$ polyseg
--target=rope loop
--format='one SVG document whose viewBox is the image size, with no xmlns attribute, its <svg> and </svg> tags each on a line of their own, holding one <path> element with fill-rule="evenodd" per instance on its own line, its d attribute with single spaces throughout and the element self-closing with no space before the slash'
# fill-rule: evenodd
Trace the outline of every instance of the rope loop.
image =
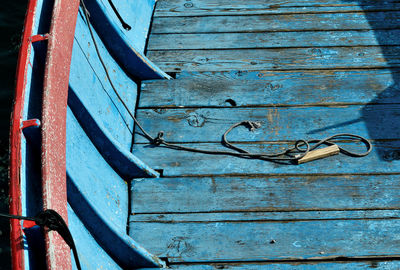
<svg viewBox="0 0 400 270">
<path fill-rule="evenodd" d="M 164 133 L 165 132 L 162 131 L 158 132 L 157 137 L 153 138 L 151 142 L 154 145 L 158 146 L 162 144 L 163 142 L 164 144 L 164 138 L 163 140 Z"/>
</svg>

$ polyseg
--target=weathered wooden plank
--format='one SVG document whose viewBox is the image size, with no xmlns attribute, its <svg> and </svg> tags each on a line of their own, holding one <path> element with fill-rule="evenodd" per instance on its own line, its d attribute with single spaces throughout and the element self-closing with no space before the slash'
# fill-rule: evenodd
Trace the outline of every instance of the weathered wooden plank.
<svg viewBox="0 0 400 270">
<path fill-rule="evenodd" d="M 220 142 L 223 134 L 229 127 L 238 122 L 248 120 L 260 123 L 261 127 L 251 132 L 244 126 L 238 127 L 230 132 L 227 138 L 232 141 L 295 141 L 302 138 L 307 139 L 323 138 L 339 133 L 352 133 L 356 131 L 358 135 L 367 137 L 371 139 L 398 139 L 400 132 L 400 105 L 394 104 L 361 105 L 329 107 L 274 107 L 266 108 L 254 107 L 227 108 L 147 109 L 141 109 L 137 111 L 137 115 L 145 129 L 152 134 L 156 134 L 160 131 L 164 131 L 164 138 L 171 142 Z M 149 141 L 140 134 L 135 134 L 135 142 L 145 143 Z"/>
<path fill-rule="evenodd" d="M 162 147 L 154 147 L 147 144 L 136 144 L 133 151 L 135 155 L 155 169 L 163 169 L 164 176 L 201 175 L 227 175 L 248 174 L 253 175 L 260 174 L 294 174 L 298 175 L 311 174 L 370 174 L 393 173 L 400 173 L 400 141 L 374 142 L 372 151 L 368 156 L 361 158 L 353 158 L 341 154 L 324 159 L 300 165 L 287 165 L 258 160 L 252 160 L 228 156 L 202 154 L 175 150 Z M 246 144 L 241 146 L 246 149 L 253 152 L 276 152 L 280 150 L 286 149 L 287 145 L 283 144 L 255 144 Z M 218 143 L 199 143 L 195 144 L 185 144 L 185 146 L 216 150 L 214 149 L 227 150 Z M 342 144 L 343 147 L 355 151 L 363 152 L 365 150 L 364 146 L 355 146 L 351 144 Z"/>
<path fill-rule="evenodd" d="M 178 223 L 182 222 L 195 223 L 230 222 L 241 222 L 245 221 L 250 222 L 265 222 L 288 221 L 324 220 L 346 220 L 369 219 L 399 219 L 400 210 L 382 210 L 348 211 L 344 210 L 336 211 L 326 211 L 316 210 L 314 211 L 276 212 L 239 212 L 195 213 L 175 213 L 135 214 L 130 216 L 130 222 L 133 223 L 139 222 L 150 223 Z"/>
<path fill-rule="evenodd" d="M 221 269 L 244 270 L 263 270 L 267 269 L 288 270 L 296 269 L 297 270 L 315 270 L 338 269 L 348 270 L 365 269 L 370 268 L 383 270 L 400 269 L 400 262 L 391 260 L 385 261 L 383 257 L 381 260 L 378 258 L 370 258 L 370 262 L 369 259 L 357 261 L 342 261 L 338 260 L 332 261 L 319 261 L 306 262 L 308 261 L 272 263 L 271 262 L 247 263 L 221 263 L 221 262 L 198 264 L 173 264 L 168 266 L 172 269 L 183 270 L 191 269 L 189 270 L 210 270 Z M 147 268 L 142 270 L 157 270 L 156 268 L 152 269 Z"/>
<path fill-rule="evenodd" d="M 154 34 L 150 36 L 148 50 L 154 50 L 199 49 L 227 49 L 260 48 L 297 47 L 314 47 L 337 46 L 363 46 L 396 45 L 400 44 L 400 30 L 394 28 L 393 30 L 359 31 L 334 31 L 292 32 L 242 33 L 221 33 L 173 34 Z"/>
<path fill-rule="evenodd" d="M 163 69 L 168 72 L 177 72 L 182 70 L 191 71 L 216 71 L 245 70 L 249 71 L 256 70 L 275 70 L 324 69 L 347 68 L 375 68 L 398 67 L 400 63 L 400 46 L 395 46 L 383 47 L 374 46 L 370 47 L 328 47 L 312 48 L 248 49 L 234 50 L 230 49 L 224 50 L 192 50 L 152 51 L 148 52 L 149 57 L 154 61 Z"/>
<path fill-rule="evenodd" d="M 132 140 L 133 121 L 119 99 L 113 91 L 94 47 L 93 42 L 86 24 L 82 17 L 78 15 L 77 25 L 73 49 L 71 70 L 69 83 L 70 87 L 82 101 L 85 107 L 95 118 L 100 123 L 112 134 L 114 139 L 121 143 L 127 149 L 129 150 Z M 106 63 L 112 81 L 123 100 L 129 106 L 130 110 L 134 111 L 136 102 L 137 92 L 137 86 L 135 82 L 130 79 L 109 53 L 99 37 L 94 33 L 95 37 L 102 57 Z"/>
<path fill-rule="evenodd" d="M 139 52 L 144 52 L 149 29 L 152 18 L 153 11 L 156 0 L 135 1 L 125 0 L 114 1 L 113 3 L 120 15 L 132 29 L 128 30 L 124 29 L 115 13 L 107 0 L 99 0 L 99 6 L 104 9 L 105 14 L 107 19 L 116 26 L 120 35 L 126 36 L 130 44 L 137 48 Z"/>
<path fill-rule="evenodd" d="M 241 71 L 219 72 L 186 72 L 178 73 L 175 80 L 165 80 L 149 81 L 142 83 L 139 107 L 145 107 L 212 106 L 231 106 L 229 100 L 238 106 L 293 105 L 302 105 L 358 103 L 400 103 L 400 94 L 395 82 L 400 75 L 400 70 L 392 69 L 373 69 L 371 70 L 336 70 L 328 71 L 324 70 L 310 71 Z"/>
<path fill-rule="evenodd" d="M 251 0 L 244 1 L 236 0 L 160 0 L 157 5 L 155 17 L 180 16 L 199 16 L 222 15 L 234 15 L 271 14 L 294 13 L 329 12 L 343 12 L 366 11 L 396 10 L 400 9 L 398 0 L 380 1 L 369 0 L 357 1 L 314 0 L 303 0 L 299 1 L 295 0 L 284 1 L 278 0 L 269 1 Z"/>
<path fill-rule="evenodd" d="M 332 30 L 363 30 L 394 29 L 399 27 L 400 19 L 400 11 L 391 11 L 389 12 L 371 12 L 365 13 L 361 12 L 351 13 L 304 14 L 264 15 L 238 16 L 215 16 L 193 17 L 158 17 L 154 18 L 151 34 L 172 33 L 217 33 L 260 32 L 283 31 L 299 31 Z"/>
<path fill-rule="evenodd" d="M 245 176 L 227 177 L 201 177 L 142 179 L 133 179 L 131 187 L 131 211 L 135 214 L 131 219 L 146 219 L 139 213 L 180 213 L 257 211 L 292 211 L 326 209 L 331 211 L 341 209 L 389 209 L 400 208 L 400 201 L 398 197 L 400 186 L 400 175 L 342 175 L 340 176 L 280 176 L 258 177 Z M 285 215 L 273 213 L 261 213 L 260 216 L 276 219 Z M 171 217 L 155 215 L 158 220 L 165 220 L 172 219 Z M 248 219 L 252 214 L 242 214 L 242 218 Z M 323 216 L 337 216 L 338 214 L 329 213 Z M 190 215 L 189 219 L 195 221 L 194 215 Z M 323 215 L 320 213 L 314 213 L 313 216 Z M 296 216 L 295 212 L 290 214 L 290 216 Z"/>
<path fill-rule="evenodd" d="M 259 261 L 272 260 L 321 259 L 343 256 L 350 257 L 375 256 L 398 256 L 400 250 L 399 246 L 400 220 L 384 219 L 380 220 L 342 220 L 283 222 L 222 222 L 200 223 L 138 223 L 132 224 L 130 235 L 134 236 L 139 242 L 144 243 L 147 249 L 159 256 L 166 257 L 172 262 L 237 261 Z"/>
</svg>

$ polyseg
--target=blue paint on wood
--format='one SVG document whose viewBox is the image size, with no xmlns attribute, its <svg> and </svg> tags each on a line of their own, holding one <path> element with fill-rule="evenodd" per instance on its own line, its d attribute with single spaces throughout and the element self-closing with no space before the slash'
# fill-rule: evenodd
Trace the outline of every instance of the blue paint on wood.
<svg viewBox="0 0 400 270">
<path fill-rule="evenodd" d="M 400 233 L 400 219 L 343 220 L 321 220 L 270 222 L 231 222 L 227 221 L 211 222 L 142 223 L 138 222 L 131 224 L 131 234 L 155 254 L 159 256 L 167 256 L 171 262 L 210 262 L 233 261 L 253 261 L 311 259 L 320 259 L 344 256 L 349 257 L 372 256 L 399 256 L 399 240 L 395 236 Z"/>
<path fill-rule="evenodd" d="M 128 198 L 127 185 L 103 159 L 84 132 L 69 108 L 67 113 L 67 177 L 68 201 L 75 212 L 88 230 L 108 254 L 124 268 L 152 266 L 158 266 L 163 263 L 156 257 L 150 254 L 131 238 L 126 233 L 126 229 Z"/>
<path fill-rule="evenodd" d="M 399 46 L 387 46 L 383 54 L 381 47 L 376 46 L 369 47 L 331 47 L 309 48 L 283 48 L 261 49 L 253 49 L 201 50 L 156 51 L 149 51 L 148 55 L 166 72 L 175 72 L 183 70 L 190 71 L 219 71 L 242 70 L 252 71 L 259 70 L 289 70 L 336 69 L 387 68 L 400 66 L 400 59 L 397 53 L 400 48 Z"/>
<path fill-rule="evenodd" d="M 233 49 L 266 48 L 295 47 L 310 47 L 339 46 L 349 47 L 350 46 L 385 46 L 396 45 L 400 44 L 399 29 L 392 30 L 360 31 L 318 31 L 302 32 L 300 36 L 298 32 L 272 32 L 250 33 L 207 33 L 185 34 L 154 34 L 150 36 L 149 46 L 148 50 L 173 50 L 182 49 L 186 50 L 201 49 Z M 378 42 L 376 36 L 380 37 Z"/>
<path fill-rule="evenodd" d="M 244 176 L 222 177 L 215 176 L 211 177 L 178 177 L 154 179 L 133 179 L 131 186 L 131 210 L 134 214 L 130 220 L 136 220 L 141 213 L 192 213 L 258 211 L 286 211 L 315 210 L 322 209 L 332 211 L 336 210 L 365 209 L 395 209 L 400 208 L 400 200 L 397 195 L 400 191 L 400 180 L 398 175 L 349 175 L 331 176 L 317 175 L 289 176 L 282 175 L 278 176 L 258 177 Z M 277 214 L 271 213 L 274 218 L 278 218 Z M 161 221 L 169 217 L 160 217 Z M 295 216 L 295 212 L 289 215 Z"/>
<path fill-rule="evenodd" d="M 125 36 L 128 43 L 134 46 L 139 52 L 144 53 L 147 39 L 152 18 L 153 10 L 156 4 L 156 0 L 149 0 L 135 1 L 125 0 L 113 1 L 114 5 L 123 19 L 131 28 L 129 31 L 124 29 L 121 24 L 115 13 L 112 9 L 110 5 L 107 0 L 98 0 L 98 5 L 102 8 L 108 19 L 114 26 L 116 30 L 121 36 Z"/>
<path fill-rule="evenodd" d="M 237 0 L 159 0 L 157 7 L 154 17 L 188 16 L 189 17 L 217 15 L 229 15 L 233 16 L 242 15 L 270 14 L 315 13 L 336 13 L 368 11 L 393 11 L 399 9 L 399 3 L 395 0 L 382 1 L 366 0 L 359 1 L 315 0 L 291 0 L 283 2 L 279 0 L 271 0 L 267 2 L 258 0 L 249 0 L 245 1 Z"/>
<path fill-rule="evenodd" d="M 116 25 L 116 22 L 109 19 L 104 3 L 100 1 L 87 1 L 86 5 L 91 15 L 91 22 L 96 30 L 99 34 L 107 48 L 121 64 L 128 73 L 135 78 L 143 80 L 150 79 L 169 79 L 170 77 L 149 60 L 144 54 L 143 51 L 139 51 L 134 43 L 129 43 L 131 42 L 121 30 L 119 25 Z M 135 16 L 146 16 L 146 14 L 140 14 L 135 12 Z M 146 19 L 146 21 L 150 22 L 150 18 Z M 144 28 L 149 26 L 140 26 Z M 144 45 L 140 45 L 141 48 Z"/>
<path fill-rule="evenodd" d="M 265 14 L 259 15 L 244 16 L 239 13 L 231 16 L 187 16 L 165 17 L 158 17 L 154 18 L 151 34 L 165 34 L 170 33 L 175 34 L 180 33 L 232 33 L 255 32 L 303 31 L 336 30 L 371 30 L 371 25 L 376 26 L 372 29 L 397 29 L 400 22 L 400 12 L 396 10 L 385 12 L 368 12 L 368 14 L 361 12 L 337 13 L 317 13 L 301 14 L 297 13 L 276 15 Z M 380 6 L 378 4 L 369 2 L 376 6 Z M 389 6 L 394 3 L 390 3 Z"/>
<path fill-rule="evenodd" d="M 196 212 L 168 213 L 160 212 L 152 214 L 148 213 L 139 214 L 135 213 L 130 216 L 130 225 L 135 227 L 135 223 L 147 223 L 150 227 L 152 223 L 207 223 L 230 222 L 298 222 L 314 220 L 331 220 L 335 221 L 344 219 L 349 220 L 389 219 L 399 219 L 400 210 L 333 210 L 329 209 L 305 210 L 286 209 L 282 211 L 262 211 L 262 207 L 260 210 L 238 211 L 233 210 L 233 212 L 228 211 L 214 212 Z"/>
<path fill-rule="evenodd" d="M 272 263 L 222 263 L 194 264 L 179 264 L 170 266 L 171 269 L 182 270 L 211 270 L 220 269 L 243 270 L 264 270 L 268 269 L 285 270 L 316 270 L 339 269 L 345 270 L 370 269 L 385 270 L 400 269 L 400 262 L 396 261 L 374 260 L 369 261 L 367 260 L 361 261 L 350 261 L 327 262 L 294 262 Z M 147 268 L 146 270 L 151 270 Z"/>
<path fill-rule="evenodd" d="M 239 71 L 235 70 L 224 72 L 184 72 L 178 73 L 175 80 L 156 80 L 143 82 L 138 107 L 173 107 L 186 106 L 190 107 L 227 106 L 233 106 L 226 100 L 231 99 L 239 106 L 305 105 L 365 104 L 374 99 L 374 103 L 400 103 L 399 87 L 395 87 L 396 79 L 400 75 L 398 69 L 368 69 L 366 70 L 344 70 L 290 71 Z M 383 91 L 391 86 L 392 91 Z M 158 94 L 163 90 L 163 95 Z"/>
<path fill-rule="evenodd" d="M 91 115 L 73 90 L 69 91 L 68 103 L 70 107 L 85 132 L 102 156 L 115 171 L 120 174 L 121 177 L 125 179 L 130 179 L 136 177 L 158 177 L 158 173 L 144 163 L 121 145 L 102 125 L 102 124 L 96 121 L 94 116 Z"/>
<path fill-rule="evenodd" d="M 79 15 L 78 18 L 72 55 L 70 77 L 69 85 L 82 102 L 87 110 L 95 117 L 96 121 L 102 124 L 125 149 L 130 149 L 132 139 L 133 121 L 119 99 L 113 91 L 94 47 L 93 42 L 84 20 Z M 106 63 L 107 68 L 114 85 L 128 107 L 130 111 L 134 112 L 136 104 L 137 92 L 137 84 L 129 78 L 111 56 L 103 44 L 100 38 L 95 33 L 95 37 L 102 57 Z"/>
<path fill-rule="evenodd" d="M 74 239 L 82 269 L 93 270 L 102 269 L 100 268 L 109 269 L 122 269 L 103 249 L 95 240 L 92 235 L 85 227 L 82 222 L 77 216 L 69 204 L 68 205 L 68 226 L 71 233 Z M 77 268 L 76 267 L 73 256 L 71 256 L 73 270 Z"/>
<path fill-rule="evenodd" d="M 157 134 L 161 129 L 165 133 L 164 137 L 167 141 L 176 142 L 220 142 L 223 134 L 230 126 L 238 122 L 246 120 L 260 122 L 261 128 L 251 132 L 245 127 L 240 127 L 232 131 L 227 138 L 232 141 L 241 142 L 268 141 L 295 141 L 299 139 L 321 139 L 339 133 L 353 133 L 373 139 L 396 139 L 400 133 L 400 126 L 396 124 L 400 122 L 400 105 L 383 105 L 320 107 L 246 108 L 211 108 L 189 109 L 166 109 L 158 110 L 146 109 L 138 110 L 137 115 L 146 130 L 151 134 Z M 134 141 L 142 143 L 149 141 L 137 134 Z"/>
<path fill-rule="evenodd" d="M 399 157 L 400 147 L 400 141 L 380 141 L 373 143 L 373 150 L 368 156 L 361 158 L 355 158 L 347 156 L 341 154 L 316 161 L 299 165 L 282 165 L 259 160 L 251 160 L 235 157 L 200 154 L 183 151 L 178 151 L 161 147 L 154 147 L 147 145 L 142 145 L 136 144 L 134 148 L 135 155 L 151 166 L 152 168 L 164 170 L 164 176 L 200 175 L 251 174 L 298 174 L 302 175 L 307 174 L 336 174 L 389 173 L 400 174 L 400 161 Z M 257 143 L 240 145 L 245 149 L 255 152 L 276 152 L 281 151 L 289 145 L 285 143 L 265 144 Z M 184 144 L 189 147 L 195 147 L 214 150 L 212 149 L 227 150 L 219 143 L 199 143 L 195 144 Z M 340 145 L 350 150 L 362 152 L 365 151 L 365 147 L 348 143 L 341 143 Z"/>
</svg>

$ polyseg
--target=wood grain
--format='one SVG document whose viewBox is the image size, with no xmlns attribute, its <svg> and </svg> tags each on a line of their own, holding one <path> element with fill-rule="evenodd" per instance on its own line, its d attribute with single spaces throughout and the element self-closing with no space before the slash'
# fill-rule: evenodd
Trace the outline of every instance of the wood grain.
<svg viewBox="0 0 400 270">
<path fill-rule="evenodd" d="M 155 17 L 182 16 L 195 16 L 226 15 L 235 15 L 239 14 L 243 15 L 266 14 L 298 13 L 327 12 L 337 13 L 338 12 L 345 12 L 364 11 L 397 10 L 400 8 L 397 0 L 381 1 L 368 0 L 358 1 L 313 0 L 291 0 L 287 1 L 273 0 L 268 1 L 250 0 L 245 1 L 235 0 L 160 0 L 157 5 Z"/>
<path fill-rule="evenodd" d="M 293 260 L 306 259 L 319 259 L 343 256 L 350 257 L 373 256 L 388 256 L 397 257 L 399 252 L 399 240 L 395 237 L 399 232 L 400 219 L 382 219 L 380 220 L 330 220 L 291 222 L 239 222 L 183 223 L 151 223 L 151 227 L 146 223 L 131 223 L 131 230 L 130 234 L 144 244 L 147 249 L 159 256 L 168 257 L 170 262 L 237 261 Z"/>
<path fill-rule="evenodd" d="M 297 70 L 351 68 L 376 68 L 399 67 L 400 61 L 399 53 L 400 46 L 378 47 L 371 47 L 331 47 L 307 48 L 244 49 L 238 50 L 229 49 L 225 50 L 205 50 L 161 51 L 152 51 L 148 52 L 148 56 L 167 72 L 178 72 L 182 70 L 191 71 L 219 71 L 242 70 L 252 71 L 257 70 Z"/>
<path fill-rule="evenodd" d="M 373 139 L 397 139 L 400 133 L 400 128 L 398 124 L 400 116 L 400 105 L 394 104 L 383 105 L 319 107 L 280 107 L 258 108 L 215 108 L 171 109 L 139 109 L 137 114 L 144 128 L 152 134 L 156 134 L 160 131 L 164 131 L 164 137 L 167 141 L 180 143 L 197 142 L 220 142 L 223 134 L 229 127 L 238 122 L 247 120 L 259 122 L 261 127 L 251 132 L 244 125 L 235 129 L 226 137 L 231 141 L 250 142 L 261 141 L 295 141 L 301 138 L 307 139 L 322 138 L 339 133 L 355 133 Z M 134 137 L 137 143 L 145 143 L 149 141 L 139 134 Z"/>
<path fill-rule="evenodd" d="M 240 16 L 240 13 L 233 16 L 216 16 L 194 17 L 187 16 L 177 17 L 162 17 L 154 18 L 153 25 L 151 31 L 152 34 L 170 33 L 174 34 L 181 33 L 232 33 L 249 32 L 294 31 L 342 30 L 365 30 L 394 29 L 398 28 L 400 19 L 400 11 L 391 11 L 389 12 L 374 12 L 362 13 L 364 12 L 348 13 L 306 14 L 262 15 Z"/>
<path fill-rule="evenodd" d="M 178 177 L 154 179 L 133 179 L 131 187 L 131 210 L 134 215 L 130 217 L 132 221 L 191 221 L 200 221 L 224 219 L 230 219 L 237 220 L 241 218 L 246 220 L 267 218 L 276 220 L 305 217 L 306 213 L 276 213 L 280 211 L 312 211 L 307 214 L 307 218 L 344 217 L 339 213 L 316 213 L 320 210 L 328 211 L 357 209 L 361 210 L 376 209 L 393 209 L 400 208 L 400 201 L 397 195 L 400 189 L 400 179 L 398 175 L 348 175 L 328 176 L 318 175 L 282 176 L 244 176 L 222 177 L 218 176 L 198 177 Z M 251 212 L 263 212 L 253 216 Z M 388 217 L 382 211 L 380 217 Z"/>
<path fill-rule="evenodd" d="M 179 49 L 183 50 L 194 49 L 222 49 L 267 48 L 294 47 L 314 47 L 337 46 L 377 46 L 396 45 L 400 44 L 400 30 L 394 29 L 392 30 L 383 30 L 341 31 L 330 31 L 294 32 L 271 32 L 249 33 L 207 33 L 185 34 L 154 34 L 150 36 L 148 50 L 175 50 Z"/>
<path fill-rule="evenodd" d="M 302 105 L 329 105 L 355 103 L 400 103 L 400 94 L 396 82 L 400 75 L 400 69 L 368 69 L 366 70 L 341 70 L 279 71 L 240 71 L 218 72 L 184 72 L 177 74 L 176 79 L 167 81 L 165 80 L 149 81 L 142 83 L 139 107 L 177 107 L 181 106 L 198 107 L 217 106 L 215 107 L 232 106 L 227 100 L 231 99 L 238 106 Z"/>
<path fill-rule="evenodd" d="M 259 160 L 251 160 L 227 156 L 201 154 L 184 151 L 179 151 L 162 147 L 153 147 L 146 144 L 144 145 L 136 144 L 133 150 L 134 154 L 155 169 L 162 169 L 165 177 L 173 176 L 224 175 L 242 175 L 246 174 L 251 175 L 306 175 L 317 174 L 321 175 L 330 174 L 395 174 L 400 173 L 400 141 L 383 141 L 373 143 L 373 150 L 368 156 L 361 158 L 355 158 L 342 155 L 337 155 L 321 160 L 296 166 L 275 163 Z M 282 150 L 288 146 L 285 144 L 263 144 L 253 143 L 251 144 L 239 145 L 248 150 L 255 152 L 277 152 Z M 197 143 L 193 144 L 184 144 L 187 146 L 213 150 L 217 149 L 222 150 L 228 150 L 219 143 Z M 340 144 L 344 147 L 350 150 L 362 152 L 365 151 L 365 147 L 352 144 Z"/>
</svg>

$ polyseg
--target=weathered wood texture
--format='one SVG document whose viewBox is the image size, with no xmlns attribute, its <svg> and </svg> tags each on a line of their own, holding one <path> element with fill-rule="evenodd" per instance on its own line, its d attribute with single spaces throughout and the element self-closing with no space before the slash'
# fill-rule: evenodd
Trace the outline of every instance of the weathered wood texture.
<svg viewBox="0 0 400 270">
<path fill-rule="evenodd" d="M 240 174 L 291 174 L 363 174 L 389 173 L 396 174 L 400 173 L 400 141 L 381 141 L 373 143 L 373 151 L 367 157 L 361 158 L 355 158 L 343 155 L 333 156 L 322 160 L 304 164 L 298 166 L 288 165 L 284 165 L 258 160 L 249 160 L 228 156 L 210 155 L 193 153 L 185 151 L 178 151 L 161 147 L 153 147 L 146 144 L 136 144 L 134 148 L 135 154 L 141 159 L 151 165 L 156 169 L 163 169 L 165 176 L 213 175 Z M 270 152 L 278 152 L 285 149 L 289 146 L 284 143 L 268 144 L 256 143 L 239 145 L 243 148 L 256 153 Z M 194 147 L 211 150 L 227 150 L 227 148 L 222 147 L 220 143 L 193 143 L 184 145 Z M 354 144 L 342 143 L 341 146 L 350 150 L 361 152 L 365 151 L 365 146 L 355 146 Z"/>
<path fill-rule="evenodd" d="M 400 51 L 398 34 L 400 23 L 399 1 L 335 1 L 331 0 L 269 1 L 163 0 L 158 3 L 149 41 L 148 56 L 165 70 L 174 74 L 177 79 L 170 81 L 149 81 L 142 84 L 137 115 L 144 127 L 154 136 L 163 129 L 166 140 L 197 148 L 227 150 L 220 143 L 223 132 L 233 124 L 245 120 L 260 121 L 263 127 L 251 133 L 241 126 L 228 135 L 228 139 L 253 152 L 277 152 L 301 138 L 322 138 L 337 133 L 356 133 L 373 140 L 373 151 L 365 158 L 353 158 L 341 154 L 300 165 L 292 165 L 232 157 L 201 154 L 150 146 L 143 137 L 136 133 L 133 152 L 141 159 L 162 171 L 164 179 L 135 179 L 131 185 L 131 200 L 130 234 L 156 255 L 168 257 L 174 269 L 224 267 L 231 269 L 310 269 L 366 267 L 368 263 L 354 262 L 345 265 L 339 262 L 324 262 L 342 257 L 361 258 L 397 258 L 400 253 L 398 246 L 399 201 L 397 197 L 400 171 L 399 110 L 399 59 Z M 338 144 L 344 148 L 360 152 L 366 150 L 363 145 L 345 141 Z M 294 264 L 268 264 L 280 260 L 294 260 Z M 392 261 L 374 265 L 390 269 Z M 212 264 L 229 261 L 221 266 Z M 318 260 L 312 266 L 309 259 Z M 240 264 L 249 260 L 255 264 Z"/>
<path fill-rule="evenodd" d="M 390 11 L 400 9 L 399 0 L 380 1 L 364 0 L 359 2 L 355 1 L 316 0 L 294 0 L 284 1 L 276 0 L 270 1 L 250 0 L 246 1 L 236 0 L 164 0 L 159 2 L 155 13 L 155 17 L 184 16 L 199 16 L 222 15 L 237 15 L 238 13 L 247 15 L 258 14 L 271 14 L 294 13 L 308 13 L 312 12 L 329 13 L 362 11 L 381 11 L 386 10 Z"/>
<path fill-rule="evenodd" d="M 377 27 L 372 30 L 387 29 L 394 29 L 398 28 L 400 20 L 400 11 L 389 11 L 387 12 L 371 12 L 365 13 L 361 12 L 351 13 L 317 14 L 312 13 L 304 14 L 264 15 L 241 16 L 240 12 L 232 16 L 177 17 L 161 18 L 154 18 L 151 34 L 171 33 L 173 34 L 182 33 L 239 33 L 243 32 L 298 31 L 335 30 L 371 30 L 371 25 Z"/>
<path fill-rule="evenodd" d="M 400 220 L 396 219 L 380 219 L 372 220 L 367 219 L 363 220 L 321 220 L 270 222 L 229 222 L 225 221 L 206 223 L 187 222 L 175 223 L 143 223 L 139 222 L 132 224 L 130 234 L 144 244 L 146 248 L 153 251 L 156 255 L 169 258 L 171 262 L 178 261 L 200 262 L 209 261 L 244 261 L 296 259 L 327 258 L 341 256 L 355 257 L 366 256 L 398 256 L 399 239 L 398 239 Z"/>
<path fill-rule="evenodd" d="M 152 134 L 156 134 L 160 131 L 164 131 L 164 136 L 166 140 L 173 142 L 220 142 L 222 134 L 232 125 L 240 121 L 250 120 L 259 122 L 262 126 L 251 132 L 245 127 L 238 127 L 227 136 L 230 141 L 245 141 L 249 142 L 260 141 L 295 141 L 302 138 L 311 139 L 327 137 L 339 133 L 351 133 L 356 130 L 358 135 L 367 136 L 371 139 L 397 139 L 400 132 L 400 105 L 386 104 L 382 105 L 361 105 L 326 107 L 305 107 L 233 108 L 159 109 L 144 109 L 138 110 L 137 114 L 140 118 L 144 128 Z M 141 135 L 137 133 L 134 141 L 144 143 L 149 142 Z"/>
<path fill-rule="evenodd" d="M 298 47 L 313 47 L 336 46 L 368 46 L 391 45 L 396 45 L 400 44 L 400 30 L 394 29 L 392 30 L 379 30 L 373 31 L 369 30 L 355 31 L 317 31 L 298 33 L 300 32 L 272 32 L 250 33 L 213 33 L 209 34 L 205 33 L 185 34 L 157 34 L 151 35 L 148 50 L 208 49 L 228 49 L 261 48 Z M 375 38 L 379 35 L 379 41 Z"/>
<path fill-rule="evenodd" d="M 385 47 L 383 54 L 382 47 L 325 47 L 315 48 L 249 49 L 206 50 L 160 51 L 149 51 L 148 55 L 154 61 L 163 69 L 168 72 L 175 72 L 183 70 L 190 71 L 218 71 L 241 70 L 253 71 L 254 70 L 290 70 L 331 69 L 340 68 L 344 69 L 355 68 L 375 68 L 400 67 L 400 57 L 398 53 L 400 50 L 400 46 L 393 46 Z"/>
<path fill-rule="evenodd" d="M 171 264 L 170 269 L 185 270 L 189 269 L 192 270 L 210 270 L 221 269 L 244 270 L 263 270 L 267 269 L 288 270 L 298 269 L 309 270 L 319 270 L 334 269 L 334 268 L 346 270 L 366 269 L 369 268 L 381 270 L 388 270 L 400 268 L 400 263 L 397 261 L 371 260 L 365 259 L 367 260 L 349 261 L 342 261 L 328 262 L 330 261 L 314 262 L 305 261 L 297 262 L 280 262 L 275 263 L 267 262 L 239 263 L 235 262 L 231 263 L 224 263 L 220 262 L 201 264 Z M 139 270 L 149 270 L 151 269 L 147 268 Z M 155 267 L 150 270 L 158 270 Z"/>
<path fill-rule="evenodd" d="M 338 70 L 282 71 L 238 71 L 216 72 L 186 72 L 178 73 L 175 80 L 168 81 L 164 80 L 150 81 L 142 83 L 141 94 L 139 101 L 139 107 L 175 107 L 186 106 L 191 107 L 228 106 L 256 106 L 289 105 L 327 105 L 355 103 L 398 103 L 400 99 L 400 92 L 396 84 L 397 79 L 400 75 L 400 70 L 394 69 L 367 69 L 365 70 Z M 383 91 L 390 87 L 389 91 Z"/>
<path fill-rule="evenodd" d="M 131 203 L 131 210 L 134 214 L 131 219 L 136 221 L 150 219 L 144 218 L 153 212 L 153 221 L 171 220 L 168 214 L 164 216 L 159 213 L 204 213 L 209 218 L 211 213 L 224 212 L 285 211 L 317 210 L 321 209 L 330 211 L 339 210 L 364 209 L 391 209 L 400 208 L 400 200 L 397 195 L 400 188 L 400 178 L 396 175 L 352 175 L 324 176 L 320 175 L 288 176 L 261 176 L 257 177 L 245 176 L 223 177 L 187 177 L 152 179 L 138 179 L 132 181 L 131 191 L 136 196 Z M 283 213 L 279 214 L 275 213 L 263 214 L 274 219 L 282 219 Z M 337 217 L 338 213 L 323 214 L 314 212 L 314 216 L 320 215 Z M 285 216 L 301 216 L 294 213 L 289 213 Z"/>
</svg>

